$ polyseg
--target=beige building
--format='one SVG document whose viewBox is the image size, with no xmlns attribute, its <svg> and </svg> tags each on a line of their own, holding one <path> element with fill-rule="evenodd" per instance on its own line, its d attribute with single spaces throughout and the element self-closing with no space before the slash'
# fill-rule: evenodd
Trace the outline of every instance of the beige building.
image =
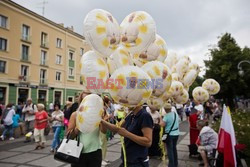
<svg viewBox="0 0 250 167">
<path fill-rule="evenodd" d="M 23 7 L 9 0 L 0 0 L 0 104 L 5 104 L 12 103 L 25 102 L 28 97 L 31 97 L 35 103 L 41 102 L 46 104 L 58 102 L 63 105 L 66 100 L 74 101 L 74 96 L 80 92 L 83 88 L 80 77 L 80 69 L 78 64 L 83 53 L 90 49 L 89 48 L 82 35 L 75 33 L 72 28 L 65 28 L 62 24 L 58 24 Z"/>
</svg>

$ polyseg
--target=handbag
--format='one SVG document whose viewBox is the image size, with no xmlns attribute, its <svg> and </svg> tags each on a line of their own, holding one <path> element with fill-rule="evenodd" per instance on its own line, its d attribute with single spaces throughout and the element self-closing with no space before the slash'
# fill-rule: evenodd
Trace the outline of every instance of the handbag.
<svg viewBox="0 0 250 167">
<path fill-rule="evenodd" d="M 75 140 L 70 139 L 70 137 L 71 131 L 67 136 L 67 138 L 62 140 L 62 141 L 59 147 L 54 155 L 54 159 L 60 161 L 68 163 L 75 164 L 79 163 L 80 157 L 81 152 L 83 148 L 83 144 L 81 143 L 80 142 L 80 136 L 78 135 L 76 136 L 76 140 Z"/>
<path fill-rule="evenodd" d="M 47 136 L 49 133 L 51 128 L 48 122 L 47 124 L 44 131 L 44 135 Z"/>
<path fill-rule="evenodd" d="M 174 120 L 170 129 L 168 133 L 164 133 L 162 137 L 162 141 L 166 143 L 166 141 L 171 131 L 173 131 L 173 127 L 176 121 L 176 113 L 174 113 Z M 179 128 L 175 129 L 176 130 Z"/>
</svg>

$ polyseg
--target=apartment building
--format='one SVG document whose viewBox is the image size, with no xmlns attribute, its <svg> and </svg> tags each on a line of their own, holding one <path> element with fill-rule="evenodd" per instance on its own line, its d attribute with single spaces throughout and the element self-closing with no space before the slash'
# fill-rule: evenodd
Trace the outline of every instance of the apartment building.
<svg viewBox="0 0 250 167">
<path fill-rule="evenodd" d="M 83 36 L 73 31 L 73 28 L 65 28 L 62 24 L 58 24 L 21 6 L 14 2 L 9 0 L 0 0 L 0 104 L 3 104 L 25 102 L 27 98 L 31 97 L 35 103 L 43 103 L 47 105 L 52 102 L 53 103 L 57 102 L 63 105 L 67 100 L 74 101 L 75 95 L 80 93 L 83 88 L 80 76 L 80 69 L 79 64 L 82 54 L 90 49 Z"/>
</svg>

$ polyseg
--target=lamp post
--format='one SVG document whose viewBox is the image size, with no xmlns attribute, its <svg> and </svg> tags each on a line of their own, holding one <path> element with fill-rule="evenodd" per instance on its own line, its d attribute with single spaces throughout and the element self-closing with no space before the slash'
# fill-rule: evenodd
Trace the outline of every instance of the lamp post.
<svg viewBox="0 0 250 167">
<path fill-rule="evenodd" d="M 242 60 L 244 61 L 240 61 L 237 66 L 237 67 L 239 71 L 239 75 L 242 76 L 244 75 L 244 71 L 240 65 L 243 63 L 247 63 L 250 64 L 250 61 L 246 60 Z"/>
</svg>

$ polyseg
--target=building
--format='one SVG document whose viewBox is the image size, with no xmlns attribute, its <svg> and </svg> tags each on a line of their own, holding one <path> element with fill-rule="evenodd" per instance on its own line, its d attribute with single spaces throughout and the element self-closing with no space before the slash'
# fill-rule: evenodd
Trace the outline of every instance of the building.
<svg viewBox="0 0 250 167">
<path fill-rule="evenodd" d="M 19 5 L 9 0 L 0 0 L 0 104 L 5 104 L 12 103 L 25 102 L 28 97 L 31 97 L 35 103 L 42 103 L 46 104 L 58 102 L 63 105 L 68 100 L 73 101 L 76 94 L 80 93 L 83 88 L 80 77 L 80 68 L 78 64 L 83 53 L 89 49 L 89 47 L 85 41 L 83 36 L 74 32 L 73 27 L 69 28 L 65 28 L 62 24 L 58 24 Z"/>
</svg>

